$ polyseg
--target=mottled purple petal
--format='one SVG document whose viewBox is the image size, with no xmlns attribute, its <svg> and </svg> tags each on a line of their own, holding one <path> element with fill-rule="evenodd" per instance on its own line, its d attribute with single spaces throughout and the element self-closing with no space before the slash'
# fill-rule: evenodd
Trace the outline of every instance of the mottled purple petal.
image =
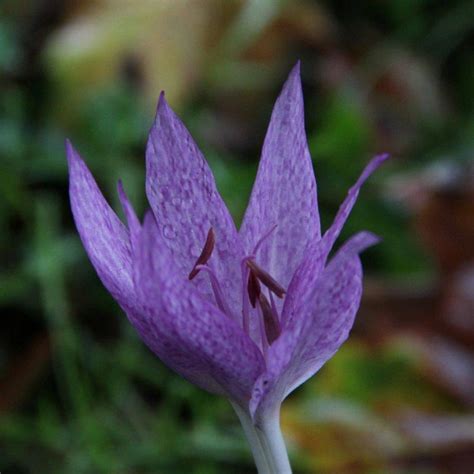
<svg viewBox="0 0 474 474">
<path fill-rule="evenodd" d="M 372 173 L 390 156 L 387 154 L 382 154 L 373 158 L 365 168 L 356 182 L 349 191 L 345 199 L 341 205 L 333 223 L 325 233 L 322 239 L 313 239 L 308 246 L 305 251 L 302 264 L 296 270 L 291 281 L 288 291 L 286 304 L 290 303 L 295 294 L 292 288 L 300 286 L 303 282 L 316 277 L 323 271 L 329 254 L 347 219 L 357 199 L 361 187 Z M 291 315 L 287 312 L 282 315 L 283 321 Z"/>
<path fill-rule="evenodd" d="M 146 191 L 150 204 L 167 247 L 171 253 L 178 271 L 182 275 L 188 275 L 201 252 L 211 226 L 216 234 L 216 245 L 209 264 L 214 270 L 229 300 L 230 306 L 236 309 L 236 315 L 242 299 L 238 296 L 241 285 L 240 261 L 243 256 L 243 250 L 233 221 L 217 190 L 212 173 L 197 146 L 183 124 L 168 105 L 162 93 L 160 98 L 155 121 L 150 133 L 146 152 L 147 162 Z M 209 298 L 213 299 L 211 288 L 205 274 L 201 273 L 191 283 L 197 285 Z"/>
<path fill-rule="evenodd" d="M 350 189 L 345 199 L 340 207 L 331 227 L 325 232 L 323 239 L 324 241 L 324 246 L 328 252 L 329 252 L 340 233 L 357 199 L 361 187 L 374 171 L 385 161 L 389 158 L 389 154 L 385 153 L 374 157 L 365 168 L 355 184 Z"/>
<path fill-rule="evenodd" d="M 195 384 L 207 390 L 227 395 L 234 401 L 244 406 L 248 403 L 254 382 L 264 368 L 263 358 L 257 347 L 241 329 L 238 324 L 205 299 L 201 295 L 188 280 L 178 274 L 173 264 L 173 259 L 158 231 L 153 216 L 148 214 L 143 225 L 136 256 L 134 260 L 134 278 L 139 298 L 143 306 L 141 313 L 132 315 L 133 323 L 143 339 L 165 364 Z"/>
<path fill-rule="evenodd" d="M 267 357 L 267 370 L 256 382 L 250 406 L 251 411 L 257 420 L 268 410 L 279 404 L 289 393 L 319 370 L 326 361 L 331 358 L 348 336 L 360 303 L 362 288 L 362 271 L 358 254 L 378 241 L 377 237 L 367 232 L 361 232 L 349 240 L 338 252 L 323 272 L 318 275 L 307 275 L 307 279 L 301 279 L 298 285 L 290 287 L 293 295 L 285 301 L 284 312 L 294 314 L 294 317 L 288 315 L 283 326 L 281 337 L 270 347 Z M 302 265 L 312 266 L 310 261 L 304 261 Z"/>
<path fill-rule="evenodd" d="M 309 242 L 320 235 L 320 229 L 315 179 L 310 155 L 308 150 L 304 124 L 304 109 L 299 68 L 299 62 L 291 72 L 275 105 L 265 140 L 257 176 L 240 232 L 243 240 L 246 252 L 250 253 L 257 242 L 267 231 L 277 224 L 277 228 L 263 244 L 257 256 L 258 263 L 283 285 L 287 286 Z"/>
<path fill-rule="evenodd" d="M 127 221 L 128 230 L 129 228 L 130 242 L 133 249 L 137 244 L 137 240 L 140 232 L 141 226 L 140 222 L 129 200 L 124 188 L 123 184 L 120 179 L 117 186 L 118 195 Z"/>
<path fill-rule="evenodd" d="M 69 191 L 72 211 L 77 228 L 87 253 L 100 278 L 107 289 L 119 303 L 126 303 L 134 298 L 131 263 L 131 252 L 128 231 L 105 200 L 94 179 L 84 162 L 68 140 L 66 146 L 69 168 Z"/>
</svg>

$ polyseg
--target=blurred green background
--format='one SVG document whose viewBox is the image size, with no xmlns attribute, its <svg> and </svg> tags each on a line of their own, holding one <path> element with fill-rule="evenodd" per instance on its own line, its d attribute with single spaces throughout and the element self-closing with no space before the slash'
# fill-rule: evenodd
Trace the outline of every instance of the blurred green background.
<svg viewBox="0 0 474 474">
<path fill-rule="evenodd" d="M 169 371 L 142 344 L 94 273 L 75 231 L 68 204 L 64 138 L 69 137 L 84 156 L 106 195 L 118 210 L 115 184 L 122 178 L 136 208 L 144 212 L 144 148 L 159 92 L 164 89 L 173 108 L 180 114 L 208 159 L 219 187 L 236 220 L 240 221 L 249 195 L 272 105 L 292 65 L 301 58 L 308 138 L 317 176 L 323 225 L 328 226 L 347 190 L 374 152 L 389 151 L 395 157 L 365 187 L 343 236 L 365 228 L 382 235 L 383 243 L 363 256 L 366 273 L 364 300 L 351 339 L 326 366 L 283 405 L 283 427 L 296 473 L 472 473 L 474 469 L 474 72 L 474 1 L 466 0 L 273 1 L 269 0 L 4 0 L 0 2 L 0 306 L 0 472 L 8 473 L 254 473 L 250 452 L 228 402 L 200 391 Z"/>
</svg>

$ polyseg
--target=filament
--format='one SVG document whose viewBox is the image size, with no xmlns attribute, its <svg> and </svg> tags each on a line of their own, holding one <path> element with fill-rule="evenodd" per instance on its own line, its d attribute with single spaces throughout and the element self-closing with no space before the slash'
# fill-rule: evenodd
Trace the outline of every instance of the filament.
<svg viewBox="0 0 474 474">
<path fill-rule="evenodd" d="M 231 317 L 232 314 L 225 300 L 217 277 L 214 272 L 209 266 L 205 265 L 198 265 L 194 268 L 199 271 L 204 271 L 208 273 L 210 278 L 211 285 L 215 298 L 216 302 L 218 306 L 227 316 Z"/>
</svg>

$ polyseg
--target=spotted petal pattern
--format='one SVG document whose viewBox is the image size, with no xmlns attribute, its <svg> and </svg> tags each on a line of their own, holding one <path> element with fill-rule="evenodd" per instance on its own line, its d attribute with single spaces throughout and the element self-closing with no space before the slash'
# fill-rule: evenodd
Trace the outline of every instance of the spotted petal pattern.
<svg viewBox="0 0 474 474">
<path fill-rule="evenodd" d="M 119 303 L 125 303 L 134 298 L 131 263 L 131 251 L 128 231 L 104 198 L 87 166 L 68 140 L 66 146 L 69 169 L 69 190 L 71 207 L 77 228 L 87 253 L 91 261 L 104 285 Z"/>
<path fill-rule="evenodd" d="M 199 387 L 228 397 L 249 420 L 262 427 L 270 413 L 276 413 L 283 399 L 293 390 L 319 370 L 347 338 L 360 302 L 362 290 L 362 270 L 358 254 L 378 240 L 373 234 L 362 232 L 350 239 L 328 263 L 328 256 L 355 203 L 362 184 L 388 156 L 380 154 L 370 162 L 344 200 L 333 223 L 321 238 L 315 180 L 305 134 L 299 63 L 291 72 L 275 105 L 263 148 L 257 177 L 239 234 L 219 194 L 211 171 L 189 133 L 161 95 L 155 121 L 149 135 L 146 156 L 146 192 L 151 207 L 142 224 L 136 215 L 120 182 L 117 190 L 127 221 L 126 227 L 106 202 L 88 168 L 71 144 L 67 143 L 71 207 L 83 244 L 101 280 L 123 309 L 142 339 L 165 364 Z M 244 275 L 250 270 L 245 258 L 255 252 L 252 273 L 263 283 L 261 291 L 268 293 L 264 281 L 282 297 L 281 284 L 286 290 L 285 301 L 270 297 L 265 310 L 275 325 L 269 345 L 260 311 L 251 309 Z M 206 264 L 191 282 L 187 277 L 201 252 L 211 227 L 215 235 L 215 248 Z"/>
<path fill-rule="evenodd" d="M 184 276 L 189 274 L 202 250 L 208 231 L 212 227 L 216 235 L 216 247 L 209 263 L 213 268 L 231 302 L 230 306 L 235 310 L 234 317 L 238 318 L 241 303 L 240 290 L 242 284 L 239 266 L 243 251 L 235 225 L 222 199 L 217 190 L 213 175 L 203 156 L 184 125 L 171 109 L 162 94 L 159 102 L 155 121 L 150 132 L 146 154 L 147 173 L 146 180 L 146 192 L 161 234 L 180 274 Z M 213 300 L 211 288 L 206 278 L 199 276 L 192 281 L 205 294 Z"/>
<path fill-rule="evenodd" d="M 308 149 L 304 124 L 304 109 L 299 62 L 291 72 L 275 105 L 263 147 L 261 160 L 249 203 L 240 232 L 247 253 L 251 253 L 256 243 L 268 230 L 277 225 L 270 239 L 266 240 L 258 255 L 259 264 L 275 277 L 283 286 L 287 286 L 302 257 L 308 243 L 320 235 L 320 228 L 315 179 L 310 155 Z"/>
<path fill-rule="evenodd" d="M 264 361 L 261 353 L 257 347 L 238 325 L 207 300 L 187 281 L 178 274 L 171 255 L 158 231 L 154 218 L 148 213 L 144 223 L 135 259 L 135 283 L 139 298 L 143 303 L 143 310 L 135 322 L 136 328 L 149 347 L 170 367 L 197 385 L 210 391 L 223 394 L 245 407 L 254 382 L 264 367 Z"/>
<path fill-rule="evenodd" d="M 305 279 L 297 279 L 297 284 L 292 286 L 290 291 L 295 293 L 285 301 L 284 312 L 295 316 L 286 316 L 281 337 L 270 347 L 267 359 L 267 370 L 259 378 L 254 388 L 250 409 L 257 422 L 283 400 L 289 393 L 319 370 L 324 363 L 334 354 L 346 339 L 352 326 L 359 304 L 362 291 L 362 271 L 358 254 L 366 248 L 375 244 L 378 240 L 373 234 L 362 232 L 351 239 L 343 246 L 320 275 L 314 274 Z M 312 255 L 307 255 L 297 272 L 307 273 L 307 269 L 312 267 Z"/>
</svg>

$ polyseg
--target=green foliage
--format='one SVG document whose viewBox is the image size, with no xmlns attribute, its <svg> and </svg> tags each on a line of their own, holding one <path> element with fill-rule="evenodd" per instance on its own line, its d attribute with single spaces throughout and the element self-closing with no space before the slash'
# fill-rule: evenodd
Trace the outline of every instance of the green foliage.
<svg viewBox="0 0 474 474">
<path fill-rule="evenodd" d="M 420 377 L 417 368 L 417 360 L 399 345 L 383 346 L 374 351 L 356 343 L 348 343 L 342 347 L 331 363 L 311 383 L 313 391 L 321 396 L 329 398 L 343 398 L 362 405 L 371 407 L 382 414 L 391 408 L 396 410 L 409 409 L 416 409 L 427 411 L 452 408 L 451 399 L 441 396 L 438 391 Z"/>
</svg>

